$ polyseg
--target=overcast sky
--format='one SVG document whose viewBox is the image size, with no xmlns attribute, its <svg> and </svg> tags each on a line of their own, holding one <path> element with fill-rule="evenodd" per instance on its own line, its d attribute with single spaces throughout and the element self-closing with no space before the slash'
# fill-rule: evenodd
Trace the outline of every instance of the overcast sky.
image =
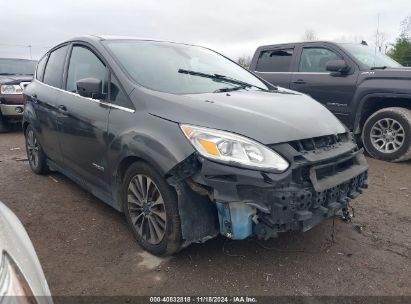
<svg viewBox="0 0 411 304">
<path fill-rule="evenodd" d="M 399 33 L 401 20 L 411 13 L 411 0 L 322 0 L 298 1 L 292 0 L 280 1 L 258 0 L 136 0 L 132 1 L 118 0 L 23 0 L 7 1 L 3 0 L 1 4 L 2 15 L 0 19 L 0 57 L 29 57 L 29 48 L 11 45 L 32 45 L 33 58 L 37 58 L 51 46 L 74 36 L 89 34 L 105 34 L 135 36 L 194 43 L 210 47 L 234 59 L 242 55 L 251 55 L 258 45 L 285 42 L 300 41 L 307 29 L 314 30 L 319 38 L 325 40 L 366 40 L 371 42 L 377 27 L 377 18 L 380 14 L 380 31 L 385 32 L 390 40 L 395 40 Z"/>
</svg>

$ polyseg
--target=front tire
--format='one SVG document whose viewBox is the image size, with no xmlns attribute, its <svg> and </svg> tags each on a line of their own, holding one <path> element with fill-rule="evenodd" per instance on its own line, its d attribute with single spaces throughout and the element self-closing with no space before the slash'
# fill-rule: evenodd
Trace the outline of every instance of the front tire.
<svg viewBox="0 0 411 304">
<path fill-rule="evenodd" d="M 382 109 L 376 112 L 368 118 L 364 126 L 362 136 L 364 147 L 371 156 L 377 159 L 393 162 L 403 161 L 411 158 L 411 111 L 404 108 L 392 107 Z"/>
<path fill-rule="evenodd" d="M 142 162 L 136 162 L 130 166 L 126 172 L 123 180 L 122 193 L 122 199 L 123 209 L 129 226 L 138 243 L 146 250 L 152 254 L 161 256 L 174 254 L 180 250 L 182 246 L 182 241 L 181 226 L 178 211 L 177 195 L 174 190 L 155 169 L 146 163 Z"/>
<path fill-rule="evenodd" d="M 48 169 L 46 162 L 46 156 L 37 138 L 33 128 L 31 126 L 27 126 L 25 133 L 26 145 L 26 150 L 29 164 L 33 172 L 37 174 L 43 174 L 47 173 Z"/>
</svg>

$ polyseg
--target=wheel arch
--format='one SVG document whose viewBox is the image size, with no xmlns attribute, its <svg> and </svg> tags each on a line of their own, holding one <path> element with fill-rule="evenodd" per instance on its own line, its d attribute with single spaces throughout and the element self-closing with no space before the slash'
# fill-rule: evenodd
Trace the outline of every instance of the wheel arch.
<svg viewBox="0 0 411 304">
<path fill-rule="evenodd" d="M 385 94 L 376 93 L 367 95 L 361 99 L 360 104 L 356 113 L 353 130 L 355 134 L 361 134 L 364 125 L 366 121 L 371 115 L 380 110 L 384 108 L 394 107 L 398 107 L 405 108 L 411 110 L 411 94 L 393 94 L 389 93 Z"/>
<path fill-rule="evenodd" d="M 27 129 L 27 127 L 31 124 L 27 121 L 23 121 L 22 126 L 23 134 L 25 134 Z"/>
<path fill-rule="evenodd" d="M 121 196 L 121 192 L 122 186 L 127 169 L 134 163 L 139 162 L 143 162 L 149 165 L 161 175 L 166 181 L 169 176 L 169 170 L 163 166 L 162 166 L 157 162 L 150 157 L 146 155 L 129 154 L 123 156 L 118 162 L 114 169 L 113 180 L 113 185 L 115 185 L 115 197 L 119 200 Z M 122 211 L 122 206 L 119 206 L 121 209 Z M 175 188 L 172 184 L 173 188 Z"/>
<path fill-rule="evenodd" d="M 190 157 L 179 163 L 170 171 L 161 174 L 176 194 L 178 201 L 178 209 L 180 217 L 183 241 L 183 248 L 194 242 L 201 242 L 214 237 L 219 234 L 218 214 L 215 205 L 208 196 L 193 190 L 183 177 L 186 173 L 186 169 L 190 168 L 194 170 L 192 163 L 195 157 L 192 153 Z M 129 155 L 122 158 L 117 167 L 116 172 L 116 195 L 119 202 L 121 198 L 122 184 L 128 167 L 136 162 L 145 162 L 152 166 L 152 163 L 143 157 L 133 155 Z M 119 203 L 119 211 L 123 212 L 123 205 Z M 183 175 L 179 176 L 178 172 Z M 153 166 L 155 170 L 157 168 Z"/>
<path fill-rule="evenodd" d="M 132 155 L 126 155 L 119 161 L 115 169 L 114 175 L 115 195 L 117 199 L 117 201 L 120 201 L 122 185 L 126 171 L 133 163 L 140 162 L 144 162 L 148 164 L 153 167 L 153 168 L 159 172 L 161 172 L 158 167 L 154 164 L 152 162 L 148 161 L 140 156 Z M 123 211 L 123 207 L 122 204 L 118 204 L 120 211 Z"/>
</svg>

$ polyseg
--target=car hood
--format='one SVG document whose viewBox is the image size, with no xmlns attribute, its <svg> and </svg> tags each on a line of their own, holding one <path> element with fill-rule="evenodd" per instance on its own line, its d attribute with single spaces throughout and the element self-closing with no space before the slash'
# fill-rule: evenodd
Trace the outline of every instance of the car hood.
<svg viewBox="0 0 411 304">
<path fill-rule="evenodd" d="M 411 78 L 411 67 L 400 67 L 396 68 L 391 67 L 384 69 L 378 69 L 366 71 L 365 71 L 360 74 L 367 76 L 367 78 L 385 78 L 396 79 L 394 78 L 402 79 L 406 79 L 410 80 Z"/>
<path fill-rule="evenodd" d="M 0 75 L 0 84 L 19 84 L 22 82 L 28 82 L 32 81 L 33 77 L 32 75 Z"/>
<path fill-rule="evenodd" d="M 149 113 L 156 116 L 176 122 L 189 124 L 228 131 L 243 135 L 265 144 L 271 144 L 346 132 L 346 129 L 338 119 L 322 105 L 306 95 L 281 88 L 277 92 L 254 91 L 247 91 L 243 90 L 226 93 L 216 93 L 177 95 L 157 92 L 154 94 L 146 92 L 148 98 L 144 98 Z"/>
</svg>

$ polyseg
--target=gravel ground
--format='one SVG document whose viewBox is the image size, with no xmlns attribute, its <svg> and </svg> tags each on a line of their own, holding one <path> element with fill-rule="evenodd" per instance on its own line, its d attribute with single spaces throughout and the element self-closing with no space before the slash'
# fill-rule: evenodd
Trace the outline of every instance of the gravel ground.
<svg viewBox="0 0 411 304">
<path fill-rule="evenodd" d="M 353 203 L 355 217 L 352 223 L 346 224 L 339 219 L 335 219 L 335 242 L 331 243 L 332 219 L 324 222 L 307 233 L 286 233 L 278 238 L 264 242 L 253 240 L 227 241 L 222 237 L 191 246 L 172 258 L 162 259 L 146 254 L 134 240 L 126 225 L 123 215 L 112 209 L 60 174 L 54 173 L 48 176 L 39 176 L 32 173 L 26 160 L 23 135 L 17 132 L 0 135 L 0 200 L 10 207 L 22 221 L 32 240 L 44 270 L 53 295 L 249 295 L 253 296 L 270 295 L 411 295 L 411 232 L 411 161 L 392 164 L 370 159 L 370 188 Z"/>
</svg>

